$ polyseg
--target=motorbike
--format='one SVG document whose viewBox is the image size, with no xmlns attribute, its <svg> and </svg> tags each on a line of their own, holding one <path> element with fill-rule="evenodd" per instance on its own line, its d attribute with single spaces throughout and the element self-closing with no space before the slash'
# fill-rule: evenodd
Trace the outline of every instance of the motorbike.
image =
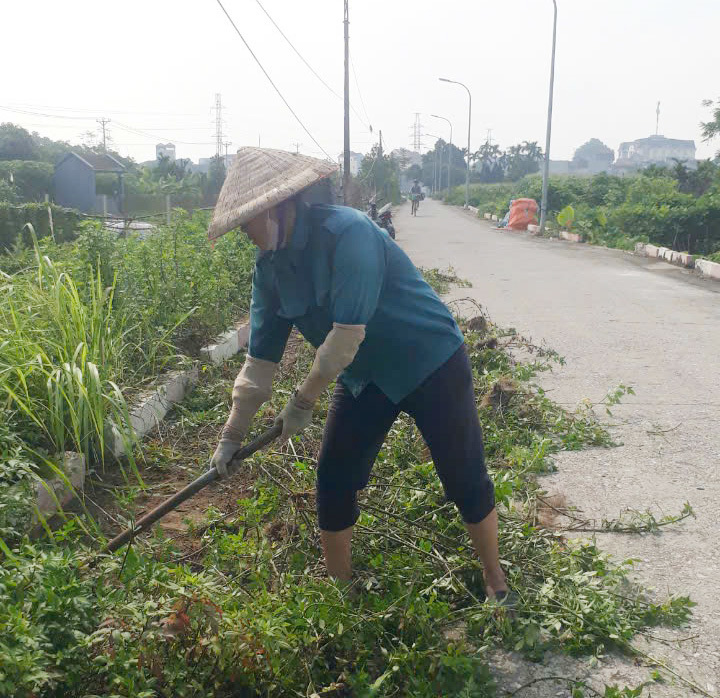
<svg viewBox="0 0 720 698">
<path fill-rule="evenodd" d="M 377 212 L 378 218 L 378 224 L 387 231 L 391 238 L 395 240 L 395 228 L 392 220 L 391 203 L 388 203 Z"/>
<path fill-rule="evenodd" d="M 367 212 L 367 215 L 382 228 L 386 230 L 392 239 L 395 239 L 395 229 L 392 220 L 392 215 L 391 210 L 392 204 L 390 203 L 385 204 L 382 208 L 378 209 L 376 200 L 374 198 L 370 200 Z"/>
</svg>

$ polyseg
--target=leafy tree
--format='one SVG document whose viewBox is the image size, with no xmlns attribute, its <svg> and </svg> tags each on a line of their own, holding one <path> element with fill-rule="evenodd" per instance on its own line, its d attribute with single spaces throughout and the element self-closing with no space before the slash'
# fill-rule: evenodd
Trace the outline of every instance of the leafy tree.
<svg viewBox="0 0 720 698">
<path fill-rule="evenodd" d="M 211 160 L 208 173 L 205 194 L 205 200 L 208 205 L 213 205 L 216 203 L 226 177 L 226 170 L 223 156 L 214 156 Z"/>
<path fill-rule="evenodd" d="M 476 164 L 477 180 L 481 182 L 498 182 L 504 180 L 504 175 L 503 162 L 502 158 L 503 154 L 499 145 L 486 142 L 473 154 L 472 159 Z"/>
<path fill-rule="evenodd" d="M 711 140 L 720 135 L 720 98 L 714 104 L 712 100 L 705 100 L 703 103 L 704 106 L 712 108 L 712 118 L 710 121 L 701 123 L 703 139 L 706 142 Z M 720 158 L 720 150 L 716 153 L 716 157 Z"/>
<path fill-rule="evenodd" d="M 38 158 L 38 150 L 31 134 L 26 129 L 11 123 L 4 123 L 0 125 L 0 160 L 34 160 Z"/>
<path fill-rule="evenodd" d="M 374 196 L 381 203 L 392 201 L 396 202 L 400 200 L 399 183 L 399 178 L 401 167 L 401 163 L 404 159 L 402 155 L 398 158 L 380 152 L 379 146 L 375 145 L 363 160 L 356 181 L 360 188 L 360 197 L 363 201 L 353 200 L 354 205 L 360 205 Z"/>
<path fill-rule="evenodd" d="M 576 149 L 573 158 L 573 162 L 578 169 L 588 169 L 592 164 L 597 162 L 608 167 L 614 162 L 614 151 L 597 138 L 593 138 Z"/>
<path fill-rule="evenodd" d="M 505 167 L 506 177 L 513 181 L 518 180 L 527 175 L 539 172 L 539 164 L 543 157 L 542 150 L 536 142 L 523 141 L 522 143 L 508 148 L 505 152 Z"/>
<path fill-rule="evenodd" d="M 19 200 L 27 202 L 34 201 L 38 202 L 44 200 L 46 194 L 51 193 L 52 184 L 53 166 L 44 162 L 15 160 L 0 162 L 0 180 L 4 180 L 12 185 Z"/>
<path fill-rule="evenodd" d="M 19 199 L 17 190 L 13 184 L 4 179 L 0 179 L 0 202 L 5 203 L 16 203 Z"/>
</svg>

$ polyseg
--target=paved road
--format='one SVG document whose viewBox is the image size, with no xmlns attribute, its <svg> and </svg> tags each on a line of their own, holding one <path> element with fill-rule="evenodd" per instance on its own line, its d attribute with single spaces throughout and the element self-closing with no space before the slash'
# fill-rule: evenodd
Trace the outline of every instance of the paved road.
<svg viewBox="0 0 720 698">
<path fill-rule="evenodd" d="M 541 381 L 556 401 L 576 405 L 583 397 L 597 401 L 622 382 L 636 390 L 614 414 L 613 434 L 622 447 L 561 454 L 558 473 L 543 480 L 549 492 L 565 494 L 568 503 L 580 507 L 587 516 L 613 518 L 625 507 L 675 514 L 689 500 L 698 517 L 660 535 L 631 536 L 599 535 L 600 546 L 619 558 L 637 558 L 636 575 L 661 593 L 689 594 L 698 604 L 691 629 L 679 633 L 663 630 L 657 633 L 671 639 L 700 635 L 673 648 L 656 644 L 651 647 L 656 656 L 669 657 L 677 669 L 716 696 L 720 691 L 720 283 L 700 279 L 688 271 L 614 250 L 533 238 L 526 233 L 501 232 L 462 210 L 425 199 L 416 218 L 409 216 L 409 206 L 401 207 L 396 217 L 399 243 L 419 267 L 452 267 L 474 287 L 453 292 L 454 297 L 472 296 L 486 307 L 492 318 L 560 351 L 568 364 Z M 548 666 L 528 666 L 508 656 L 498 659 L 498 671 L 506 686 L 554 669 L 584 671 L 599 684 L 647 678 L 647 672 L 613 660 L 592 671 L 565 658 L 550 659 Z M 679 684 L 652 688 L 652 696 L 691 696 L 690 689 Z M 546 685 L 536 693 L 523 691 L 522 696 L 559 695 Z"/>
</svg>

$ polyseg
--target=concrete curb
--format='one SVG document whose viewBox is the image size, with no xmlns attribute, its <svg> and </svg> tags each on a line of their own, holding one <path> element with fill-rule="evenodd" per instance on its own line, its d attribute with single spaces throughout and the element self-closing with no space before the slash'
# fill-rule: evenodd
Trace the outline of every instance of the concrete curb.
<svg viewBox="0 0 720 698">
<path fill-rule="evenodd" d="M 582 242 L 580 234 L 561 230 L 559 234 L 560 239 L 570 242 L 574 243 L 578 243 Z"/>
<path fill-rule="evenodd" d="M 695 267 L 702 275 L 716 280 L 720 280 L 720 264 L 704 259 L 695 260 Z"/>
<path fill-rule="evenodd" d="M 196 366 L 189 370 L 172 372 L 163 377 L 157 387 L 142 394 L 129 409 L 131 426 L 135 440 L 140 440 L 160 423 L 174 404 L 181 402 L 196 382 L 198 378 L 198 368 Z M 236 354 L 248 345 L 250 330 L 250 324 L 245 322 L 223 333 L 217 342 L 202 348 L 200 352 L 205 359 L 216 365 L 222 364 L 225 360 Z M 108 449 L 116 458 L 127 454 L 127 445 L 119 429 L 113 424 L 107 439 Z"/>
<path fill-rule="evenodd" d="M 222 364 L 225 360 L 236 354 L 242 349 L 246 347 L 249 341 L 250 326 L 247 322 L 227 331 L 220 336 L 217 343 L 208 345 L 200 350 L 201 355 L 212 363 L 216 365 Z"/>
<path fill-rule="evenodd" d="M 59 512 L 77 496 L 83 492 L 86 472 L 85 459 L 83 454 L 68 451 L 64 453 L 63 462 L 63 469 L 71 486 L 62 478 L 57 476 L 46 481 L 39 481 L 35 487 L 35 508 L 33 512 L 32 523 L 33 527 L 37 526 L 41 517 L 47 519 Z"/>
<path fill-rule="evenodd" d="M 129 409 L 131 426 L 135 440 L 140 440 L 160 423 L 173 405 L 181 401 L 191 389 L 198 377 L 198 368 L 194 367 L 189 370 L 172 372 L 163 377 L 159 385 L 154 389 L 141 394 L 140 399 Z M 126 444 L 120 431 L 116 425 L 112 424 L 106 441 L 108 450 L 116 457 L 127 454 Z"/>
<path fill-rule="evenodd" d="M 486 220 L 491 220 L 492 214 L 488 212 L 487 212 L 483 214 L 483 218 Z"/>
<path fill-rule="evenodd" d="M 634 252 L 636 255 L 659 259 L 677 266 L 681 266 L 690 269 L 695 269 L 703 276 L 714 279 L 720 280 L 720 264 L 704 259 L 697 259 L 692 255 L 688 253 L 675 251 L 664 247 L 658 247 L 652 244 L 636 243 Z"/>
</svg>

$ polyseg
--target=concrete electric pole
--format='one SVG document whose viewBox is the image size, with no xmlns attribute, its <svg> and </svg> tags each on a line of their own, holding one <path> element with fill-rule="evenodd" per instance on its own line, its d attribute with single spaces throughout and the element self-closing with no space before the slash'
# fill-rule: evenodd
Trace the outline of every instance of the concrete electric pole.
<svg viewBox="0 0 720 698">
<path fill-rule="evenodd" d="M 101 125 L 102 131 L 103 152 L 107 152 L 106 129 L 107 124 L 111 122 L 109 118 L 102 117 L 96 121 Z"/>
<path fill-rule="evenodd" d="M 349 109 L 349 4 L 349 0 L 344 0 L 344 142 L 343 165 L 343 201 L 348 206 L 350 193 L 349 189 L 350 177 L 350 132 Z"/>
</svg>

